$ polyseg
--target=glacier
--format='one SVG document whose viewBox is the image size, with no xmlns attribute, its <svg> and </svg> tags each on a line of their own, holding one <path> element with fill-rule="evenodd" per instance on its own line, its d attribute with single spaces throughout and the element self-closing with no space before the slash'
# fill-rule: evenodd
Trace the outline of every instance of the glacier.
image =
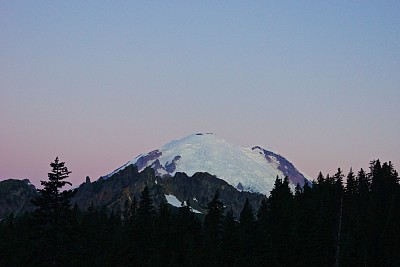
<svg viewBox="0 0 400 267">
<path fill-rule="evenodd" d="M 170 142 L 159 149 L 150 152 L 146 154 L 139 155 L 111 173 L 103 177 L 105 179 L 128 166 L 133 165 L 137 166 L 139 171 L 149 166 L 153 168 L 158 176 L 173 175 L 178 172 L 183 172 L 190 176 L 198 172 L 207 172 L 225 181 L 239 190 L 262 193 L 268 195 L 274 185 L 276 177 L 284 178 L 287 175 L 293 189 L 296 184 L 304 185 L 308 181 L 304 175 L 291 163 L 282 156 L 278 154 L 264 149 L 258 146 L 250 148 L 246 148 L 230 143 L 214 134 L 208 133 L 200 133 L 187 136 L 181 139 Z"/>
</svg>

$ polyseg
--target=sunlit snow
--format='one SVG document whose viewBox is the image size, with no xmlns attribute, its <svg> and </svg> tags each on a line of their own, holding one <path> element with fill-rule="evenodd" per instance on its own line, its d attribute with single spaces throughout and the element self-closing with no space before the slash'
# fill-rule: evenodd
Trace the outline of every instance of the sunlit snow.
<svg viewBox="0 0 400 267">
<path fill-rule="evenodd" d="M 197 172 L 207 172 L 224 180 L 235 187 L 241 182 L 245 190 L 250 190 L 259 192 L 268 193 L 273 188 L 274 182 L 277 175 L 282 176 L 281 172 L 276 168 L 276 163 L 270 165 L 266 164 L 265 156 L 249 148 L 245 148 L 231 144 L 213 134 L 206 134 L 202 135 L 191 135 L 180 140 L 170 142 L 160 149 L 162 155 L 158 158 L 163 167 L 167 161 L 171 162 L 176 155 L 182 156 L 176 166 L 175 172 L 170 175 L 174 175 L 177 172 L 184 172 L 190 176 Z M 149 161 L 148 165 L 152 164 Z"/>
<path fill-rule="evenodd" d="M 169 204 L 175 207 L 179 207 L 178 208 L 182 206 L 182 202 L 177 199 L 176 196 L 168 194 L 169 195 L 164 195 L 168 203 Z M 191 206 L 191 211 L 195 213 L 203 213 L 199 211 L 198 210 L 194 209 Z M 187 206 L 186 201 L 184 201 L 183 206 Z"/>
<path fill-rule="evenodd" d="M 175 207 L 181 207 L 182 202 L 177 199 L 174 195 L 165 195 L 165 197 L 168 203 L 169 204 Z"/>
<path fill-rule="evenodd" d="M 177 172 L 184 172 L 188 175 L 191 176 L 197 172 L 207 172 L 225 181 L 236 188 L 240 185 L 243 186 L 243 190 L 263 193 L 268 195 L 273 186 L 277 176 L 283 178 L 284 176 L 278 168 L 280 164 L 276 157 L 271 157 L 271 162 L 268 162 L 260 149 L 254 149 L 241 147 L 237 145 L 231 144 L 213 134 L 193 134 L 182 139 L 173 141 L 160 148 L 161 156 L 147 162 L 145 166 L 138 171 L 142 171 L 145 167 L 150 166 L 158 159 L 162 167 L 155 170 L 159 174 L 163 174 L 167 173 L 164 167 L 167 164 L 173 162 L 176 156 L 180 156 L 179 160 L 175 160 L 175 170 L 168 174 L 173 175 Z M 131 164 L 135 164 L 140 157 L 137 157 L 112 173 L 110 175 L 122 169 Z"/>
</svg>

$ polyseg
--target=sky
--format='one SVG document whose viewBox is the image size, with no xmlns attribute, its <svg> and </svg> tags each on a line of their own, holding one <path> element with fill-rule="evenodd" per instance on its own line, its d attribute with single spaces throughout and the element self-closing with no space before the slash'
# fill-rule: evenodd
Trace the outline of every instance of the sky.
<svg viewBox="0 0 400 267">
<path fill-rule="evenodd" d="M 58 156 L 72 172 L 69 179 L 76 186 L 88 176 L 95 180 L 140 154 L 160 147 L 170 141 L 198 132 L 212 132 L 230 142 L 246 147 L 258 145 L 278 151 L 309 177 L 316 178 L 319 172 L 334 174 L 339 166 L 347 173 L 351 166 L 356 172 L 361 168 L 368 169 L 370 160 L 392 161 L 396 169 L 400 170 L 400 1 L 157 1 L 0 1 L 0 180 L 11 178 L 27 178 L 37 186 L 47 178 L 51 162 Z"/>
</svg>

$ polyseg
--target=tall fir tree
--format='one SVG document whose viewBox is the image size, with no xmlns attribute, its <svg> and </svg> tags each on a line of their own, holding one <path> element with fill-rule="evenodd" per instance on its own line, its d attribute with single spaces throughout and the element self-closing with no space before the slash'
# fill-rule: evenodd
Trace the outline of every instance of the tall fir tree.
<svg viewBox="0 0 400 267">
<path fill-rule="evenodd" d="M 256 253 L 255 249 L 255 223 L 254 212 L 252 207 L 249 202 L 247 197 L 244 206 L 240 214 L 239 223 L 240 237 L 241 249 L 239 266 L 255 266 L 255 258 Z"/>
<path fill-rule="evenodd" d="M 196 218 L 191 208 L 189 199 L 181 203 L 181 207 L 178 208 L 178 212 L 175 218 L 174 223 L 174 227 L 173 240 L 175 244 L 175 259 L 174 266 L 196 266 L 199 262 L 199 251 L 201 248 L 201 223 Z"/>
<path fill-rule="evenodd" d="M 204 240 L 202 252 L 203 254 L 204 264 L 208 266 L 219 266 L 219 254 L 221 242 L 222 232 L 222 225 L 224 217 L 223 215 L 224 211 L 224 206 L 222 202 L 219 198 L 219 191 L 217 190 L 211 202 L 209 202 L 207 206 L 208 210 L 204 220 Z"/>
<path fill-rule="evenodd" d="M 294 197 L 293 212 L 293 227 L 291 233 L 290 250 L 291 252 L 288 256 L 290 260 L 290 266 L 312 266 L 314 254 L 313 248 L 315 235 L 315 229 L 314 225 L 316 221 L 315 212 L 314 189 L 310 187 L 308 182 L 305 182 L 303 188 L 298 188 Z"/>
<path fill-rule="evenodd" d="M 394 205 L 396 198 L 396 192 L 398 189 L 398 175 L 391 162 L 381 164 L 379 160 L 371 161 L 370 167 L 371 185 L 368 219 L 369 224 L 368 231 L 369 236 L 371 237 L 368 252 L 369 257 L 367 258 L 370 264 L 378 266 L 386 266 L 391 265 L 394 261 L 393 253 L 390 252 L 394 250 L 391 245 L 393 242 L 392 238 L 396 233 L 393 223 L 395 216 L 391 207 L 396 206 L 398 211 L 398 203 Z M 375 229 L 381 229 L 378 231 Z"/>
<path fill-rule="evenodd" d="M 266 198 L 263 198 L 259 207 L 257 211 L 256 232 L 256 240 L 255 238 L 256 246 L 256 251 L 257 255 L 255 260 L 258 266 L 266 266 L 268 263 L 268 257 L 269 235 L 270 233 L 268 228 L 269 218 L 269 209 L 268 204 Z"/>
<path fill-rule="evenodd" d="M 223 224 L 223 231 L 221 245 L 221 266 L 230 267 L 239 266 L 240 248 L 240 240 L 239 227 L 237 222 L 234 217 L 232 209 L 226 214 Z"/>
<path fill-rule="evenodd" d="M 267 227 L 268 235 L 268 249 L 267 251 L 270 263 L 274 266 L 287 266 L 289 263 L 289 252 L 290 246 L 289 246 L 293 215 L 293 196 L 289 187 L 289 181 L 287 176 L 282 180 L 281 178 L 277 177 L 275 181 L 274 187 L 271 191 L 268 201 L 269 215 L 267 220 L 267 224 L 262 227 Z"/>
<path fill-rule="evenodd" d="M 355 263 L 356 252 L 355 250 L 357 242 L 359 241 L 358 232 L 356 231 L 359 220 L 359 215 L 358 210 L 356 205 L 357 193 L 357 188 L 356 177 L 354 173 L 351 168 L 347 176 L 346 181 L 346 186 L 344 191 L 343 206 L 343 213 L 342 242 L 340 260 L 341 265 L 348 266 Z"/>
<path fill-rule="evenodd" d="M 157 260 L 155 257 L 151 257 L 156 253 L 156 247 L 154 243 L 155 239 L 154 233 L 155 219 L 155 211 L 154 202 L 150 192 L 150 188 L 147 186 L 145 186 L 141 194 L 141 196 L 137 210 L 134 222 L 134 237 L 136 240 L 138 252 L 141 258 L 141 265 L 146 266 L 151 266 L 155 264 L 154 261 Z"/>
<path fill-rule="evenodd" d="M 31 202 L 37 207 L 34 213 L 35 221 L 35 234 L 40 242 L 37 254 L 39 258 L 37 260 L 41 262 L 42 266 L 63 266 L 67 261 L 67 252 L 65 247 L 71 234 L 66 231 L 66 227 L 72 218 L 71 202 L 74 192 L 70 190 L 62 192 L 62 188 L 66 185 L 73 185 L 66 180 L 70 173 L 64 162 L 60 162 L 57 156 L 55 161 L 50 164 L 52 169 L 48 176 L 48 181 L 40 181 L 44 189 L 39 189 L 39 196 Z"/>
<path fill-rule="evenodd" d="M 172 248 L 170 244 L 172 237 L 172 221 L 171 219 L 172 215 L 167 203 L 161 203 L 159 207 L 155 222 L 155 230 L 156 234 L 155 237 L 155 241 L 159 255 L 157 255 L 159 264 L 159 266 L 167 266 L 171 262 L 172 254 Z"/>
<path fill-rule="evenodd" d="M 335 184 L 334 198 L 336 201 L 337 218 L 336 233 L 336 243 L 335 262 L 335 266 L 338 267 L 340 262 L 341 249 L 342 237 L 343 214 L 343 204 L 344 192 L 343 181 L 344 175 L 341 169 L 339 167 L 337 172 L 334 176 Z"/>
</svg>

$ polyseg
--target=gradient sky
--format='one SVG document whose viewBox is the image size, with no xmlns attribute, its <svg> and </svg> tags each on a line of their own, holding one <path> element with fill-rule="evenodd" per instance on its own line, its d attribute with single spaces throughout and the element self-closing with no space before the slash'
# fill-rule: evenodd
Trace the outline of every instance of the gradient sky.
<svg viewBox="0 0 400 267">
<path fill-rule="evenodd" d="M 400 171 L 400 1 L 132 1 L 0 1 L 0 180 L 11 178 L 28 178 L 36 185 L 47 178 L 49 163 L 59 156 L 71 170 L 70 181 L 77 186 L 88 175 L 94 180 L 118 167 L 139 154 L 160 147 L 169 141 L 197 132 L 213 132 L 230 142 L 247 147 L 258 145 L 276 150 L 314 179 L 320 171 L 333 174 L 339 166 L 347 172 L 351 166 L 356 170 L 368 167 L 368 162 L 379 157 L 383 162 L 391 160 Z"/>
</svg>

